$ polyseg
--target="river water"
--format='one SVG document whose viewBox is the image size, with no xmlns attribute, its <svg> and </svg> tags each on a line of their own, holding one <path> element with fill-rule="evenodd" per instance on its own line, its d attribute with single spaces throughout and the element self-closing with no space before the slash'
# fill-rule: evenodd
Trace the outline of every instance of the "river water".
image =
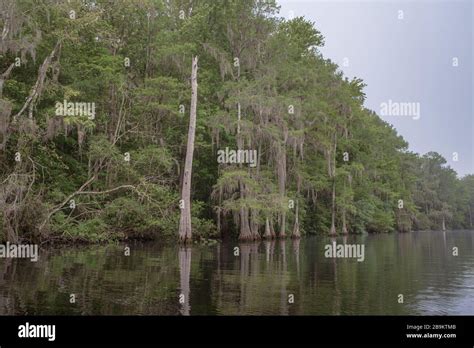
<svg viewBox="0 0 474 348">
<path fill-rule="evenodd" d="M 188 247 L 153 242 L 41 249 L 38 262 L 22 259 L 0 259 L 0 315 L 26 314 L 33 315 L 241 315 L 404 315 L 474 315 L 474 231 L 422 232 L 351 236 L 332 239 L 321 236 L 306 237 L 298 241 L 290 240 L 263 241 L 258 243 L 220 242 L 213 245 L 194 244 Z M 364 245 L 365 258 L 361 263 L 354 258 L 325 258 L 325 246 L 334 242 Z M 130 247 L 130 256 L 125 255 L 125 246 Z"/>
</svg>

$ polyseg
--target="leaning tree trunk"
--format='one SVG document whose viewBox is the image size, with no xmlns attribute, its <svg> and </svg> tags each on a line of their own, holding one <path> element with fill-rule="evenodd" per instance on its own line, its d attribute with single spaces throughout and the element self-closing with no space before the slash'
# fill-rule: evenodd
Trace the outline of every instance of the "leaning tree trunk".
<svg viewBox="0 0 474 348">
<path fill-rule="evenodd" d="M 182 186 L 182 202 L 185 206 L 181 206 L 181 212 L 179 228 L 179 240 L 182 242 L 190 241 L 192 236 L 191 219 L 191 181 L 195 134 L 197 101 L 197 81 L 198 57 L 194 56 L 192 62 L 192 70 L 191 81 L 192 87 L 191 104 L 189 128 L 188 135 L 186 155 Z"/>
</svg>

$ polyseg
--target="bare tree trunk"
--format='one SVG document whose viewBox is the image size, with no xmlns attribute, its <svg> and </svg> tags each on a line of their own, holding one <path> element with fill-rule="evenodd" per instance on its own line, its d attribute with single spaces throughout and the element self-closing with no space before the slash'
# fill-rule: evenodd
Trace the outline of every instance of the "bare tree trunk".
<svg viewBox="0 0 474 348">
<path fill-rule="evenodd" d="M 278 182 L 280 194 L 283 198 L 285 194 L 286 182 L 286 149 L 284 144 L 282 149 L 280 147 L 280 154 L 278 160 Z M 286 238 L 286 211 L 282 211 L 280 217 L 280 231 L 278 237 L 282 238 Z"/>
<path fill-rule="evenodd" d="M 291 237 L 291 238 L 295 239 L 299 239 L 301 236 L 299 226 L 299 214 L 298 201 L 296 202 L 295 221 L 293 231 Z"/>
<path fill-rule="evenodd" d="M 470 203 L 469 205 L 469 213 L 470 225 L 471 229 L 473 227 L 472 216 L 472 211 Z"/>
<path fill-rule="evenodd" d="M 445 231 L 446 231 L 445 218 L 443 215 L 442 222 L 442 230 Z"/>
<path fill-rule="evenodd" d="M 347 211 L 346 207 L 344 207 L 343 214 L 343 234 L 348 234 L 349 232 L 348 228 L 347 227 Z M 349 173 L 348 180 L 349 188 L 352 192 L 352 177 Z M 353 198 L 351 198 L 351 203 L 353 200 Z"/>
<path fill-rule="evenodd" d="M 263 237 L 265 239 L 269 239 L 273 238 L 272 233 L 271 235 L 269 219 L 267 216 L 265 224 L 265 231 Z"/>
<path fill-rule="evenodd" d="M 291 237 L 294 239 L 298 239 L 301 237 L 299 225 L 299 199 L 301 184 L 301 179 L 299 175 L 297 175 L 297 196 L 296 203 L 295 216 L 295 220 L 293 229 Z"/>
<path fill-rule="evenodd" d="M 333 156 L 332 159 L 332 165 L 330 171 L 332 179 L 333 184 L 332 189 L 332 210 L 331 227 L 329 235 L 333 236 L 337 234 L 335 225 L 336 203 L 336 162 L 337 140 L 337 136 L 335 132 L 334 137 L 334 147 L 331 155 Z"/>
<path fill-rule="evenodd" d="M 348 233 L 346 217 L 346 209 L 345 205 L 342 209 L 342 233 L 343 235 L 347 235 Z M 346 185 L 344 181 L 344 193 L 345 191 Z M 344 204 L 346 204 L 346 201 L 344 201 Z"/>
<path fill-rule="evenodd" d="M 240 215 L 239 219 L 240 227 L 240 233 L 238 239 L 242 241 L 248 241 L 253 239 L 253 235 L 250 227 L 249 214 L 249 209 L 245 207 L 240 207 Z M 237 130 L 237 144 L 238 150 L 241 150 L 243 146 L 242 138 L 240 134 L 241 112 L 241 108 L 240 103 L 237 104 L 238 112 L 237 110 L 238 115 Z M 239 184 L 240 198 L 243 199 L 246 197 L 246 189 L 245 185 L 241 179 L 237 179 L 239 180 Z M 241 165 L 239 163 L 239 168 Z"/>
<path fill-rule="evenodd" d="M 348 233 L 347 225 L 346 220 L 346 210 L 347 209 L 343 208 L 342 217 L 342 234 L 347 235 Z"/>
<path fill-rule="evenodd" d="M 252 240 L 252 234 L 250 229 L 249 218 L 249 213 L 247 208 L 242 207 L 240 210 L 240 231 L 239 240 L 243 241 L 247 241 Z"/>
<path fill-rule="evenodd" d="M 261 238 L 259 232 L 258 214 L 256 210 L 252 209 L 250 209 L 250 227 L 252 235 L 252 239 L 255 240 L 260 240 Z"/>
<path fill-rule="evenodd" d="M 332 197 L 332 214 L 331 223 L 331 227 L 329 235 L 335 235 L 337 234 L 335 226 L 335 187 L 336 185 L 335 178 L 333 178 Z"/>
<path fill-rule="evenodd" d="M 198 57 L 194 56 L 192 62 L 192 72 L 191 79 L 192 89 L 191 102 L 190 119 L 186 155 L 182 187 L 182 202 L 184 205 L 181 210 L 179 229 L 179 240 L 182 242 L 190 241 L 192 237 L 191 218 L 191 185 L 192 167 L 195 135 L 197 100 L 197 81 Z"/>
<path fill-rule="evenodd" d="M 269 220 L 270 224 L 269 223 L 270 227 L 270 233 L 272 237 L 270 238 L 276 238 L 276 234 L 273 223 L 273 218 L 270 218 L 270 222 Z"/>
</svg>

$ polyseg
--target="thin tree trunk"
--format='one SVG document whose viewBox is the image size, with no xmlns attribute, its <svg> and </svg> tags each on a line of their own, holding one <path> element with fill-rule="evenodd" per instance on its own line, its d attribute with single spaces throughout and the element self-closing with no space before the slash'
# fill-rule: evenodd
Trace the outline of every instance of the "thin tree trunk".
<svg viewBox="0 0 474 348">
<path fill-rule="evenodd" d="M 181 210 L 179 229 L 179 240 L 182 242 L 190 241 L 192 237 L 191 218 L 191 185 L 192 167 L 195 135 L 197 100 L 197 83 L 198 57 L 194 56 L 192 62 L 192 72 L 191 79 L 192 89 L 191 102 L 190 119 L 185 163 L 182 187 L 182 198 L 184 205 Z"/>
<path fill-rule="evenodd" d="M 331 155 L 333 156 L 332 159 L 332 164 L 330 172 L 331 172 L 333 186 L 332 187 L 332 214 L 330 234 L 332 236 L 337 234 L 335 225 L 336 203 L 336 162 L 337 140 L 337 136 L 335 132 L 334 137 L 334 148 Z"/>
<path fill-rule="evenodd" d="M 271 238 L 276 238 L 276 234 L 273 223 L 273 218 L 270 218 L 270 222 L 269 220 L 270 224 L 269 223 L 270 227 L 270 230 Z"/>
<path fill-rule="evenodd" d="M 333 178 L 332 193 L 332 214 L 331 223 L 331 227 L 329 235 L 335 235 L 337 234 L 335 226 L 335 187 L 336 185 L 335 178 Z"/>
<path fill-rule="evenodd" d="M 247 241 L 252 240 L 253 236 L 250 228 L 249 217 L 249 212 L 248 208 L 242 207 L 240 209 L 240 216 L 239 220 L 240 224 L 240 229 L 239 240 L 243 241 Z M 238 110 L 237 111 L 238 115 L 237 130 L 237 144 L 238 150 L 241 150 L 243 146 L 242 138 L 240 134 L 241 112 L 241 107 L 239 102 L 237 105 Z M 246 189 L 244 184 L 242 180 L 238 178 L 239 184 L 240 197 L 243 201 L 246 196 Z M 241 165 L 239 162 L 239 168 Z M 240 96 L 240 90 L 239 93 Z"/>
<path fill-rule="evenodd" d="M 345 205 L 342 209 L 342 233 L 343 235 L 347 235 L 348 233 L 346 217 L 346 209 Z M 345 181 L 344 184 L 344 191 L 345 193 L 346 186 Z M 344 204 L 346 204 L 346 202 L 344 199 Z"/>
<path fill-rule="evenodd" d="M 471 230 L 473 226 L 472 217 L 472 211 L 470 203 L 469 206 L 469 214 L 470 224 Z"/>
<path fill-rule="evenodd" d="M 346 210 L 347 209 L 343 208 L 342 217 L 342 234 L 347 235 L 348 233 L 346 218 Z"/>
<path fill-rule="evenodd" d="M 219 231 L 219 234 L 220 232 L 222 236 L 221 220 L 221 214 L 220 209 L 218 209 L 217 214 L 217 231 Z"/>
<path fill-rule="evenodd" d="M 278 161 L 278 175 L 279 191 L 281 196 L 283 197 L 285 196 L 286 180 L 286 149 L 284 144 L 282 149 L 280 147 L 280 155 Z M 286 238 L 286 212 L 282 210 L 280 217 L 280 227 L 279 238 Z"/>
<path fill-rule="evenodd" d="M 293 231 L 291 237 L 291 238 L 295 239 L 299 239 L 301 236 L 299 226 L 299 217 L 298 200 L 296 203 L 295 217 L 295 221 Z"/>
<path fill-rule="evenodd" d="M 297 196 L 295 214 L 295 221 L 292 234 L 291 237 L 294 239 L 299 239 L 301 236 L 299 226 L 299 199 L 301 183 L 301 179 L 298 175 L 297 178 Z"/>
</svg>

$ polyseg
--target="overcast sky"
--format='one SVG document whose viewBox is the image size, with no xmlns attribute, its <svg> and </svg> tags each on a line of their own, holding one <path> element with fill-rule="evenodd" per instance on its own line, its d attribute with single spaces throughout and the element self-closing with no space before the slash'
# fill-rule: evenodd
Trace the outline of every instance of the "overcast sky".
<svg viewBox="0 0 474 348">
<path fill-rule="evenodd" d="M 276 0 L 281 7 L 280 16 L 287 18 L 294 16 L 303 16 L 312 21 L 325 38 L 325 45 L 321 50 L 325 58 L 329 58 L 340 66 L 346 76 L 362 78 L 366 84 L 366 106 L 381 115 L 381 103 L 395 102 L 420 103 L 420 117 L 386 115 L 380 117 L 393 125 L 409 143 L 411 150 L 422 154 L 431 151 L 436 151 L 443 155 L 460 176 L 474 172 L 474 74 L 473 65 L 474 51 L 473 47 L 474 9 L 473 0 L 304 0 Z M 456 57 L 459 66 L 452 67 Z M 453 157 L 455 152 L 459 154 L 456 162 Z"/>
</svg>

